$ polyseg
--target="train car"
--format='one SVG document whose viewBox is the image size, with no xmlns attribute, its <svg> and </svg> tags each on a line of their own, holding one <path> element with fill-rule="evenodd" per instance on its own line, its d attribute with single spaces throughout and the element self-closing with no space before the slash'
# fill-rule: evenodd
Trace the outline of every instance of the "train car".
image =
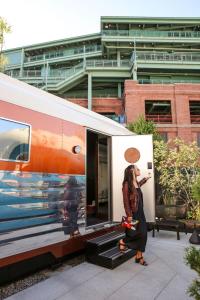
<svg viewBox="0 0 200 300">
<path fill-rule="evenodd" d="M 20 233 L 21 229 L 36 228 L 50 224 L 55 228 L 63 229 L 63 235 L 84 234 L 88 228 L 97 228 L 114 224 L 120 221 L 124 213 L 121 189 L 124 169 L 129 163 L 125 160 L 124 153 L 128 148 L 133 147 L 139 151 L 140 157 L 137 163 L 144 177 L 149 172 L 153 175 L 144 187 L 145 211 L 148 222 L 153 222 L 155 217 L 152 135 L 137 136 L 123 126 L 103 116 L 22 82 L 0 73 L 0 233 L 3 237 L 5 233 L 16 231 Z"/>
</svg>

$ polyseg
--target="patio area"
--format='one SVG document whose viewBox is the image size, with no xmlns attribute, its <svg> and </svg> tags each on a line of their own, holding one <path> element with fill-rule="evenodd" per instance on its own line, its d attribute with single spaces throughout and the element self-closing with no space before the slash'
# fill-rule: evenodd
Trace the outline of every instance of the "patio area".
<svg viewBox="0 0 200 300">
<path fill-rule="evenodd" d="M 74 267 L 67 267 L 53 273 L 51 277 L 6 299 L 14 300 L 33 299 L 44 300 L 46 299 L 51 300 L 55 299 L 62 300 L 78 300 L 82 299 L 93 300 L 101 300 L 105 299 L 114 300 L 128 299 L 149 300 L 153 299 L 162 300 L 179 300 L 192 299 L 187 295 L 186 291 L 191 282 L 197 274 L 184 264 L 184 249 L 191 245 L 188 241 L 191 234 L 180 233 L 180 241 L 176 241 L 176 233 L 169 231 L 160 231 L 154 239 L 149 231 L 147 246 L 145 254 L 145 258 L 149 265 L 145 267 L 135 263 L 133 259 L 129 260 L 115 269 L 111 270 L 84 262 Z"/>
</svg>

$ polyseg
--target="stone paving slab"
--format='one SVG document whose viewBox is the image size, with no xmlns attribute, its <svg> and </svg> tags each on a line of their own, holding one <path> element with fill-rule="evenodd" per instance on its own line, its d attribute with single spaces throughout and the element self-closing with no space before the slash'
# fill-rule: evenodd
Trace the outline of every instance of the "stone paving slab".
<svg viewBox="0 0 200 300">
<path fill-rule="evenodd" d="M 149 265 L 145 267 L 135 263 L 133 258 L 113 270 L 111 270 L 85 262 L 73 268 L 67 269 L 63 269 L 62 272 L 55 272 L 52 277 L 6 299 L 15 300 L 30 300 L 34 299 L 43 300 L 47 299 L 50 300 L 80 300 L 84 299 L 91 300 L 119 300 L 123 299 L 130 300 L 136 299 L 137 300 L 187 300 L 191 299 L 186 293 L 187 288 L 191 282 L 196 276 L 195 272 L 185 265 L 183 257 L 185 248 L 190 245 L 188 242 L 190 235 L 181 234 L 181 241 L 176 241 L 176 232 L 161 232 L 154 238 L 151 237 L 151 233 L 149 233 L 145 257 Z"/>
<path fill-rule="evenodd" d="M 158 300 L 176 300 L 178 299 L 183 300 L 187 300 L 191 299 L 186 293 L 186 292 L 188 285 L 188 279 L 187 281 L 183 279 L 180 275 L 177 274 L 168 284 L 157 296 L 155 299 Z"/>
</svg>

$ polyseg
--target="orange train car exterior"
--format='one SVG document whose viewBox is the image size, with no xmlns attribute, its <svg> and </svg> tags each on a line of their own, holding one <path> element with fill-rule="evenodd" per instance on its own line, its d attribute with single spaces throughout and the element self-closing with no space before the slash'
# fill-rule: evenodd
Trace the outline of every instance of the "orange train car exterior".
<svg viewBox="0 0 200 300">
<path fill-rule="evenodd" d="M 25 108 L 5 102 L 5 101 L 0 100 L 1 116 L 9 120 L 13 120 L 28 124 L 31 126 L 31 138 L 30 161 L 26 162 L 12 162 L 0 160 L 0 169 L 7 171 L 15 171 L 13 170 L 32 172 L 52 173 L 63 174 L 76 174 L 85 175 L 85 128 L 77 124 L 73 123 L 50 116 Z M 81 149 L 81 154 L 73 154 L 73 147 L 76 145 L 80 145 Z"/>
<path fill-rule="evenodd" d="M 123 203 L 121 189 L 124 169 L 127 165 L 124 155 L 125 151 L 131 147 L 137 148 L 141 155 L 138 166 L 145 172 L 149 171 L 153 174 L 153 157 L 152 136 L 137 136 L 118 123 L 98 114 L 10 77 L 0 73 L 0 234 L 1 238 L 0 244 L 6 244 L 9 251 L 9 243 L 13 241 L 43 234 L 53 233 L 52 238 L 48 238 L 48 245 L 44 246 L 41 241 L 29 251 L 29 247 L 9 256 L 0 257 L 0 274 L 4 274 L 1 268 L 1 262 L 4 266 L 49 252 L 58 258 L 72 252 L 83 248 L 87 237 L 91 237 L 116 228 L 116 222 L 120 222 L 123 212 Z M 154 219 L 155 214 L 154 203 L 154 182 L 152 177 L 144 191 L 148 196 L 145 204 L 148 222 Z M 146 169 L 151 165 L 151 170 Z M 24 245 L 29 245 L 27 240 Z M 70 239 L 75 236 L 79 238 Z"/>
<path fill-rule="evenodd" d="M 67 234 L 77 232 L 80 227 L 86 227 L 87 208 L 94 207 L 93 200 L 87 203 L 86 191 L 94 190 L 92 197 L 98 197 L 97 186 L 98 182 L 95 164 L 99 159 L 96 150 L 96 143 L 105 133 L 106 136 L 131 134 L 128 130 L 115 122 L 86 109 L 2 74 L 0 74 L 0 230 L 1 234 L 21 229 L 48 224 L 55 224 Z M 95 156 L 90 168 L 90 157 L 87 157 L 87 130 L 91 130 L 89 148 L 88 153 Z M 93 178 L 87 181 L 86 160 Z M 105 140 L 104 138 L 99 146 L 104 156 Z M 101 193 L 104 200 L 106 191 L 104 181 Z M 108 214 L 108 200 L 107 202 L 106 221 L 110 220 Z M 102 133 L 94 137 L 93 131 Z M 105 175 L 106 167 L 101 173 Z M 102 215 L 101 208 L 98 215 Z"/>
<path fill-rule="evenodd" d="M 0 244 L 5 253 L 0 255 L 0 283 L 16 278 L 13 271 L 16 264 L 23 262 L 24 269 L 20 267 L 19 274 L 24 274 L 32 268 L 32 261 L 37 257 L 39 263 L 49 264 L 49 253 L 56 259 L 73 252 L 84 248 L 86 239 L 99 235 L 117 228 L 112 213 L 113 204 L 112 195 L 111 145 L 113 136 L 134 136 L 125 127 L 107 118 L 60 98 L 33 87 L 0 73 L 0 237 Z M 15 248 L 14 242 L 20 240 L 21 250 Z M 42 236 L 37 243 L 36 236 Z M 43 237 L 47 245 L 43 245 Z M 32 241 L 29 237 L 33 237 L 34 245 Z"/>
</svg>

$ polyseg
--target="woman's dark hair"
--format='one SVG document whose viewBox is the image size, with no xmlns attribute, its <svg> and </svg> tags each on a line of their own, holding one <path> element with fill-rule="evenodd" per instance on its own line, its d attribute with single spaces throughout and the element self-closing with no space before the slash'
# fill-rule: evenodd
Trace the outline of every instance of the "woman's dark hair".
<svg viewBox="0 0 200 300">
<path fill-rule="evenodd" d="M 70 188 L 77 187 L 78 186 L 78 182 L 76 177 L 74 176 L 70 176 L 70 177 L 66 183 L 66 186 Z"/>
<path fill-rule="evenodd" d="M 136 167 L 134 165 L 130 165 L 125 169 L 124 173 L 124 177 L 123 184 L 124 185 L 126 181 L 128 184 L 128 186 L 129 192 L 133 192 L 133 174 L 132 170 Z"/>
</svg>

